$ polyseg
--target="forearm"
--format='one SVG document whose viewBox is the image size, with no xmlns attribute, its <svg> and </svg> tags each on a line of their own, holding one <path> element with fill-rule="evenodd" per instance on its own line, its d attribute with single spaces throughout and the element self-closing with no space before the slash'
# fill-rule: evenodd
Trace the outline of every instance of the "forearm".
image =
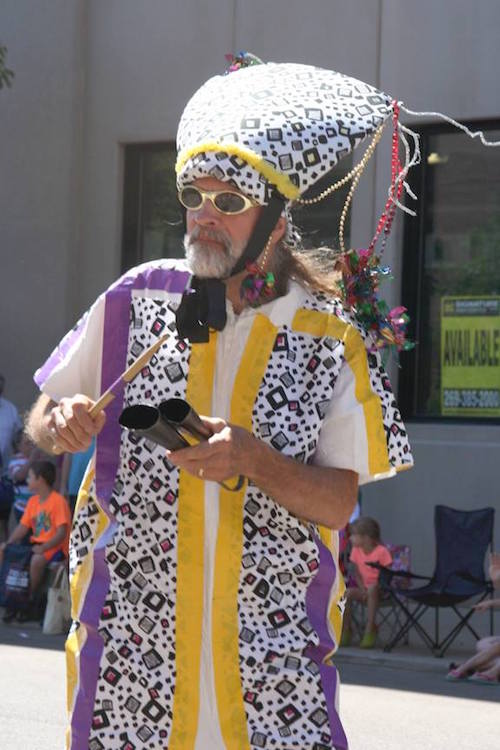
<svg viewBox="0 0 500 750">
<path fill-rule="evenodd" d="M 50 413 L 51 409 L 57 404 L 46 395 L 42 393 L 33 406 L 28 416 L 26 427 L 26 431 L 33 441 L 45 452 L 51 454 L 55 454 L 53 435 L 49 427 Z"/>
<path fill-rule="evenodd" d="M 364 590 L 365 586 L 357 565 L 355 563 L 354 565 L 354 577 L 356 584 L 359 589 Z"/>
<path fill-rule="evenodd" d="M 358 481 L 358 474 L 347 470 L 303 464 L 289 457 L 283 455 L 260 440 L 254 438 L 255 442 L 252 452 L 252 457 L 243 473 L 263 491 L 292 513 L 297 516 L 334 529 L 343 528 L 348 521 L 356 502 Z"/>
<path fill-rule="evenodd" d="M 6 544 L 15 544 L 21 542 L 25 538 L 29 531 L 29 529 L 22 524 L 18 524 L 18 525 L 12 532 L 10 536 L 7 540 Z"/>
</svg>

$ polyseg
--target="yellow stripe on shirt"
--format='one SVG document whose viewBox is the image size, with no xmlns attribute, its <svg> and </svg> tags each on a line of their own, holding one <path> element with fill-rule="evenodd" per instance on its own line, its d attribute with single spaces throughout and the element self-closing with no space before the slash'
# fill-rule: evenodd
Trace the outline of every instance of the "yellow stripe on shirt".
<svg viewBox="0 0 500 750">
<path fill-rule="evenodd" d="M 195 744 L 198 723 L 200 682 L 200 666 L 203 608 L 204 546 L 204 482 L 182 470 L 179 478 L 176 620 L 176 654 L 175 665 L 176 675 L 173 706 L 173 723 L 168 745 L 169 750 L 192 750 Z M 211 406 L 216 347 L 216 333 L 211 332 L 208 344 L 192 344 L 186 393 L 186 399 L 198 414 L 207 415 L 211 414 Z"/>
<path fill-rule="evenodd" d="M 237 493 L 220 490 L 219 521 L 215 563 L 212 624 L 215 684 L 221 731 L 227 750 L 249 750 L 247 723 L 243 700 L 239 664 L 239 645 L 238 592 L 243 546 L 243 505 L 246 489 L 246 485 Z M 250 333 L 235 381 L 231 404 L 231 422 L 252 432 L 252 412 L 278 331 L 264 315 L 257 315 Z"/>
<path fill-rule="evenodd" d="M 368 450 L 368 470 L 370 475 L 384 473 L 390 470 L 390 466 L 383 417 L 381 400 L 371 387 L 366 346 L 359 331 L 353 326 L 328 313 L 313 310 L 299 309 L 294 318 L 292 326 L 293 330 L 302 333 L 306 333 L 318 338 L 328 336 L 343 341 L 345 346 L 345 360 L 353 372 L 355 381 L 355 398 L 362 405 L 364 416 Z"/>
<path fill-rule="evenodd" d="M 336 578 L 331 592 L 328 613 L 328 619 L 334 640 L 335 640 L 335 646 L 331 652 L 324 657 L 323 661 L 327 662 L 336 651 L 340 642 L 342 627 L 342 614 L 338 604 L 345 592 L 345 584 L 343 576 L 340 570 L 339 560 L 338 537 L 338 531 L 320 525 L 318 528 L 321 540 L 331 553 L 336 572 Z"/>
</svg>

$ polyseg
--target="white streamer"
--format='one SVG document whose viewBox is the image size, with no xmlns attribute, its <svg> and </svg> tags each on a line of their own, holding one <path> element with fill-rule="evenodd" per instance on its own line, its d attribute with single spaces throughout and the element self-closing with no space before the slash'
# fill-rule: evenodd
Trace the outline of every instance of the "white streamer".
<svg viewBox="0 0 500 750">
<path fill-rule="evenodd" d="M 483 145 L 491 147 L 500 147 L 500 141 L 489 142 L 485 139 L 483 131 L 479 130 L 474 132 L 461 123 L 448 116 L 441 113 L 432 111 L 428 112 L 419 112 L 413 111 L 404 106 L 403 102 L 398 102 L 400 108 L 409 115 L 425 117 L 434 117 L 445 120 L 447 122 L 466 133 L 470 138 L 474 139 L 478 137 L 481 141 Z"/>
</svg>

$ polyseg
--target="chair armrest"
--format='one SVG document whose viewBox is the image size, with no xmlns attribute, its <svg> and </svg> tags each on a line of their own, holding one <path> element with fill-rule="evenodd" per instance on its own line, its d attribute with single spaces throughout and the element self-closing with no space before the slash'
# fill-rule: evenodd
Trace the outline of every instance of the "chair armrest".
<svg viewBox="0 0 500 750">
<path fill-rule="evenodd" d="M 380 583 L 391 588 L 391 582 L 393 578 L 421 579 L 422 580 L 431 581 L 432 577 L 415 574 L 409 571 L 395 570 L 389 567 L 384 566 L 377 562 L 368 562 L 365 564 L 381 572 L 380 573 Z"/>
<path fill-rule="evenodd" d="M 445 589 L 448 584 L 449 580 L 454 577 L 461 578 L 462 580 L 483 585 L 488 590 L 493 590 L 493 585 L 491 580 L 486 579 L 482 578 L 478 578 L 472 575 L 466 571 L 454 571 L 448 575 L 444 584 L 442 588 Z"/>
</svg>

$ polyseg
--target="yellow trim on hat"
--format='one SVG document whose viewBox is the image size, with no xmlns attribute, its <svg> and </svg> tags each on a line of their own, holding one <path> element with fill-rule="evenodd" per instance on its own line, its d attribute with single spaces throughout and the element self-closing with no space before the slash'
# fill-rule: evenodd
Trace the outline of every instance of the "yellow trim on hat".
<svg viewBox="0 0 500 750">
<path fill-rule="evenodd" d="M 281 194 L 290 200 L 294 200 L 300 196 L 300 190 L 291 180 L 288 176 L 278 171 L 267 161 L 250 149 L 238 145 L 233 143 L 218 143 L 214 141 L 208 141 L 183 150 L 178 155 L 175 168 L 177 175 L 181 172 L 184 165 L 189 159 L 198 154 L 206 151 L 227 153 L 233 155 L 239 156 L 251 166 L 278 189 Z"/>
</svg>

